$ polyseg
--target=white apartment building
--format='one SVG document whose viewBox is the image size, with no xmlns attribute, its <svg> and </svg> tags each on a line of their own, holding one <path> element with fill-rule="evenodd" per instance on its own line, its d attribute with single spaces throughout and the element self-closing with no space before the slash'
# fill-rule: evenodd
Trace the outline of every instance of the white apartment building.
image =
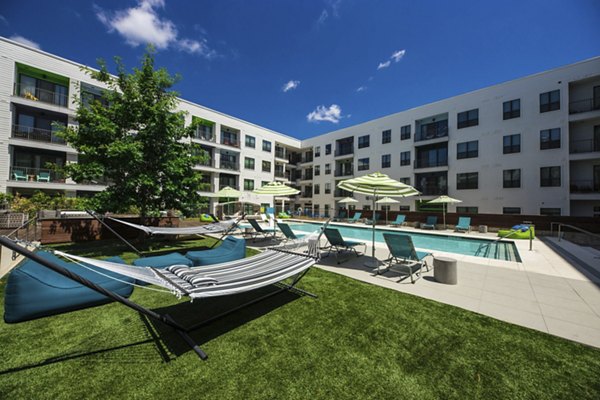
<svg viewBox="0 0 600 400">
<path fill-rule="evenodd" d="M 302 193 L 290 202 L 290 208 L 330 215 L 341 206 L 336 202 L 351 194 L 335 189 L 340 180 L 371 172 L 380 171 L 414 186 L 423 193 L 420 197 L 401 199 L 391 210 L 417 210 L 419 200 L 428 200 L 443 194 L 460 199 L 463 203 L 448 206 L 449 212 L 538 215 L 600 216 L 600 56 L 584 61 L 467 93 L 301 141 L 184 100 L 180 100 L 180 109 L 187 112 L 186 123 L 198 118 L 202 125 L 193 139 L 210 154 L 210 162 L 197 168 L 209 185 L 206 195 L 224 186 L 238 187 L 243 193 L 241 200 L 273 205 L 273 199 L 252 194 L 252 189 L 272 180 L 279 180 L 298 187 Z M 37 190 L 65 192 L 69 195 L 83 195 L 105 188 L 100 182 L 76 183 L 60 177 L 44 167 L 47 162 L 65 163 L 77 161 L 77 154 L 52 133 L 52 121 L 75 125 L 73 95 L 93 96 L 98 94 L 97 84 L 80 70 L 81 65 L 0 37 L 0 191 L 30 194 Z M 357 194 L 356 209 L 370 207 L 371 199 Z"/>
</svg>

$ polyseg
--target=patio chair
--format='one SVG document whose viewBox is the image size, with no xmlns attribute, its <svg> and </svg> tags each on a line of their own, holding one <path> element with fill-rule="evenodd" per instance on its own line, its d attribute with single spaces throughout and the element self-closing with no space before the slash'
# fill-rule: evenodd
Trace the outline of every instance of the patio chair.
<svg viewBox="0 0 600 400">
<path fill-rule="evenodd" d="M 470 229 L 471 217 L 459 217 L 459 221 L 455 227 L 455 231 L 462 232 L 470 232 Z"/>
<path fill-rule="evenodd" d="M 396 220 L 392 221 L 390 224 L 390 225 L 395 226 L 403 226 L 405 223 L 406 216 L 401 214 L 399 214 L 398 216 L 397 214 Z"/>
<path fill-rule="evenodd" d="M 366 243 L 358 241 L 346 240 L 344 239 L 338 229 L 334 228 L 325 228 L 324 233 L 326 237 L 329 242 L 328 250 L 327 257 L 335 249 L 336 255 L 337 264 L 340 264 L 341 262 L 338 257 L 341 252 L 346 251 L 353 251 L 356 255 L 358 257 L 363 254 L 358 253 L 355 248 L 356 247 L 361 245 L 365 247 L 365 253 L 366 251 Z"/>
<path fill-rule="evenodd" d="M 426 222 L 422 224 L 421 223 L 421 228 L 424 229 L 435 229 L 435 225 L 437 224 L 437 217 L 435 216 L 428 216 Z"/>
<path fill-rule="evenodd" d="M 50 172 L 45 172 L 41 171 L 37 174 L 36 179 L 39 182 L 50 182 Z"/>
<path fill-rule="evenodd" d="M 302 238 L 307 235 L 303 234 L 295 234 L 287 223 L 277 223 L 277 225 L 285 237 L 285 240 L 294 240 Z"/>
<path fill-rule="evenodd" d="M 13 169 L 13 176 L 15 181 L 26 181 L 28 180 L 28 176 L 25 173 L 23 169 Z"/>
<path fill-rule="evenodd" d="M 374 215 L 374 221 L 376 225 L 381 219 L 381 215 L 379 212 L 375 212 Z M 369 219 L 366 218 L 364 222 L 367 225 L 373 225 L 373 220 Z"/>
<path fill-rule="evenodd" d="M 362 212 L 355 212 L 355 213 L 352 218 L 348 219 L 347 223 L 354 223 L 361 219 Z"/>
<path fill-rule="evenodd" d="M 261 235 L 265 238 L 270 239 L 275 239 L 276 233 L 275 229 L 273 228 L 261 227 L 259 223 L 254 219 L 249 219 L 247 220 L 255 231 L 253 236 L 252 236 L 255 241 L 256 237 L 256 236 Z"/>
<path fill-rule="evenodd" d="M 384 233 L 383 236 L 390 253 L 389 259 L 385 260 L 387 264 L 383 271 L 394 270 L 407 275 L 406 277 L 401 278 L 398 283 L 409 277 L 414 285 L 416 279 L 413 277 L 416 275 L 418 280 L 421 276 L 421 271 L 424 266 L 428 272 L 429 267 L 425 259 L 428 255 L 433 257 L 433 254 L 414 250 L 414 245 L 410 236 L 406 235 Z M 380 274 L 382 271 L 379 266 L 376 271 L 376 274 Z"/>
<path fill-rule="evenodd" d="M 342 210 L 341 210 L 336 217 L 333 218 L 333 221 L 341 221 L 347 218 L 347 216 L 346 211 Z"/>
</svg>

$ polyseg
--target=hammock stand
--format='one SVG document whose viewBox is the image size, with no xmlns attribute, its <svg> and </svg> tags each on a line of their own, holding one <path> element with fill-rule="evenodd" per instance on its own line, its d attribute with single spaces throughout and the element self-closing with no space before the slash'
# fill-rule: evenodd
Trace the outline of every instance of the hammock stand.
<svg viewBox="0 0 600 400">
<path fill-rule="evenodd" d="M 189 333 L 241 309 L 254 304 L 285 291 L 290 291 L 316 298 L 316 295 L 308 292 L 296 287 L 296 285 L 308 271 L 308 268 L 294 277 L 291 284 L 278 283 L 279 289 L 255 299 L 203 321 L 188 327 L 185 327 L 177 322 L 168 314 L 161 314 L 144 307 L 134 302 L 100 286 L 74 273 L 51 261 L 45 259 L 6 237 L 0 237 L 0 244 L 20 254 L 61 275 L 93 290 L 152 319 L 159 321 L 172 328 L 181 336 L 186 343 L 202 360 L 206 360 L 208 356 L 190 336 Z"/>
</svg>

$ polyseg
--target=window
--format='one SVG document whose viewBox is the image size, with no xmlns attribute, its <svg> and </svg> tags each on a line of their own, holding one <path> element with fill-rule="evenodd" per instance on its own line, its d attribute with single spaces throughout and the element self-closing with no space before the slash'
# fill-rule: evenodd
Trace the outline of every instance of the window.
<svg viewBox="0 0 600 400">
<path fill-rule="evenodd" d="M 255 137 L 248 135 L 246 135 L 245 138 L 245 146 L 248 147 L 255 148 L 255 145 L 256 141 Z"/>
<path fill-rule="evenodd" d="M 381 162 L 382 168 L 389 168 L 391 165 L 391 155 L 389 154 L 385 155 L 382 155 Z"/>
<path fill-rule="evenodd" d="M 561 147 L 561 142 L 560 138 L 561 132 L 560 128 L 556 128 L 550 129 L 540 131 L 540 150 L 559 148 Z"/>
<path fill-rule="evenodd" d="M 331 184 L 332 183 L 328 182 L 326 183 L 325 184 L 324 193 L 327 194 L 331 194 Z"/>
<path fill-rule="evenodd" d="M 400 205 L 399 207 L 399 211 L 406 211 L 406 212 L 410 211 L 410 206 L 406 205 Z"/>
<path fill-rule="evenodd" d="M 457 159 L 474 158 L 478 157 L 478 141 L 471 141 L 467 142 L 457 143 Z"/>
<path fill-rule="evenodd" d="M 399 179 L 400 182 L 405 184 L 410 185 L 410 177 L 404 177 Z"/>
<path fill-rule="evenodd" d="M 503 154 L 519 153 L 521 150 L 521 145 L 520 134 L 512 134 L 514 135 L 509 135 L 503 136 Z"/>
<path fill-rule="evenodd" d="M 521 208 L 519 207 L 503 207 L 503 214 L 508 214 L 517 215 L 521 214 Z"/>
<path fill-rule="evenodd" d="M 477 214 L 478 212 L 478 207 L 466 206 L 457 206 L 456 209 L 456 213 L 465 214 Z"/>
<path fill-rule="evenodd" d="M 249 191 L 254 190 L 254 180 L 250 179 L 244 179 L 244 190 Z"/>
<path fill-rule="evenodd" d="M 401 127 L 401 134 L 400 139 L 402 140 L 406 140 L 411 138 L 411 125 L 406 125 Z"/>
<path fill-rule="evenodd" d="M 390 143 L 391 141 L 391 130 L 386 130 L 382 132 L 382 144 Z"/>
<path fill-rule="evenodd" d="M 478 109 L 471 110 L 459 113 L 457 118 L 458 120 L 457 128 L 459 129 L 467 127 L 476 126 L 478 125 Z"/>
<path fill-rule="evenodd" d="M 315 165 L 314 168 L 314 174 L 315 176 L 319 176 L 320 174 L 320 165 Z"/>
<path fill-rule="evenodd" d="M 327 144 L 325 147 L 325 155 L 327 155 L 331 154 L 332 149 L 332 145 L 331 144 Z"/>
<path fill-rule="evenodd" d="M 457 190 L 472 189 L 478 189 L 478 172 L 472 172 L 468 173 L 457 173 Z"/>
<path fill-rule="evenodd" d="M 320 146 L 316 146 L 314 152 L 314 157 L 320 157 Z"/>
<path fill-rule="evenodd" d="M 245 157 L 244 164 L 244 168 L 254 170 L 255 168 L 255 159 L 253 158 Z"/>
<path fill-rule="evenodd" d="M 261 181 L 261 187 L 267 185 L 269 182 L 270 181 Z"/>
<path fill-rule="evenodd" d="M 504 170 L 503 173 L 503 188 L 519 188 L 521 179 L 520 180 L 521 170 L 519 169 L 512 169 L 510 170 Z"/>
<path fill-rule="evenodd" d="M 365 135 L 358 138 L 358 148 L 365 148 L 370 146 L 370 135 Z"/>
<path fill-rule="evenodd" d="M 271 172 L 271 162 L 269 161 L 262 161 L 262 171 L 265 172 Z"/>
<path fill-rule="evenodd" d="M 411 161 L 411 156 L 410 151 L 400 152 L 400 166 L 403 166 L 410 165 Z"/>
<path fill-rule="evenodd" d="M 320 193 L 320 186 L 319 184 L 315 184 L 313 187 L 313 194 L 315 195 L 319 195 Z"/>
<path fill-rule="evenodd" d="M 324 170 L 325 175 L 330 175 L 331 173 L 331 164 L 327 163 L 326 165 L 325 163 L 325 172 Z"/>
<path fill-rule="evenodd" d="M 361 158 L 363 159 L 358 159 L 358 171 L 370 170 L 369 169 L 369 158 Z"/>
<path fill-rule="evenodd" d="M 553 166 L 551 167 L 544 167 L 540 168 L 540 187 L 561 187 L 561 166 Z"/>
<path fill-rule="evenodd" d="M 540 215 L 551 216 L 561 216 L 561 208 L 540 208 Z"/>
<path fill-rule="evenodd" d="M 263 151 L 270 152 L 271 152 L 271 142 L 263 139 L 262 146 Z"/>
<path fill-rule="evenodd" d="M 506 120 L 520 117 L 520 99 L 514 99 L 516 100 L 507 101 L 503 103 L 503 119 Z"/>
<path fill-rule="evenodd" d="M 560 109 L 560 90 L 555 90 L 553 91 L 547 92 L 540 94 L 540 113 L 552 111 Z"/>
<path fill-rule="evenodd" d="M 593 216 L 594 218 L 599 217 L 600 217 L 600 206 L 593 206 Z"/>
</svg>

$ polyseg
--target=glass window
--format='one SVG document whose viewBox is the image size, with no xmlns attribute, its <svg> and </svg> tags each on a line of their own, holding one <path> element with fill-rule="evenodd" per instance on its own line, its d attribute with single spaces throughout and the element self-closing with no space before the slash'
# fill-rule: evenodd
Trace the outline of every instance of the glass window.
<svg viewBox="0 0 600 400">
<path fill-rule="evenodd" d="M 551 167 L 542 167 L 540 170 L 540 187 L 561 187 L 561 166 L 553 166 Z"/>
<path fill-rule="evenodd" d="M 400 166 L 406 166 L 411 164 L 411 153 L 410 151 L 400 152 Z"/>
<path fill-rule="evenodd" d="M 320 186 L 319 184 L 315 184 L 313 187 L 313 192 L 315 195 L 319 195 L 320 193 Z"/>
<path fill-rule="evenodd" d="M 382 144 L 390 143 L 391 141 L 391 130 L 384 130 L 382 133 Z"/>
<path fill-rule="evenodd" d="M 555 128 L 553 129 L 548 129 L 540 131 L 540 150 L 559 148 L 561 147 L 561 132 L 560 128 Z"/>
<path fill-rule="evenodd" d="M 399 211 L 406 211 L 406 212 L 410 211 L 410 206 L 406 205 L 400 205 L 399 207 Z"/>
<path fill-rule="evenodd" d="M 245 146 L 248 147 L 255 148 L 255 144 L 256 140 L 255 137 L 248 135 L 246 135 L 245 138 Z"/>
<path fill-rule="evenodd" d="M 457 206 L 456 209 L 456 213 L 465 214 L 477 214 L 478 212 L 478 207 L 468 206 Z"/>
<path fill-rule="evenodd" d="M 552 111 L 560 109 L 560 90 L 555 90 L 553 91 L 547 92 L 540 94 L 540 113 Z"/>
<path fill-rule="evenodd" d="M 411 138 L 411 125 L 406 125 L 401 127 L 401 134 L 400 139 L 402 140 L 406 140 Z"/>
<path fill-rule="evenodd" d="M 410 177 L 404 177 L 399 179 L 400 182 L 405 184 L 410 185 Z"/>
<path fill-rule="evenodd" d="M 244 168 L 254 170 L 255 168 L 255 159 L 253 158 L 245 157 L 244 162 Z"/>
<path fill-rule="evenodd" d="M 457 121 L 458 121 L 457 128 L 459 129 L 467 127 L 476 126 L 478 125 L 478 109 L 475 109 L 459 113 L 458 112 Z"/>
<path fill-rule="evenodd" d="M 262 164 L 262 171 L 265 172 L 271 172 L 271 162 L 269 161 L 264 161 L 263 159 Z"/>
<path fill-rule="evenodd" d="M 325 183 L 324 193 L 327 194 L 331 194 L 331 183 L 327 182 L 328 183 Z"/>
<path fill-rule="evenodd" d="M 365 135 L 358 138 L 358 148 L 365 148 L 370 146 L 370 135 Z"/>
<path fill-rule="evenodd" d="M 316 146 L 314 152 L 314 157 L 320 157 L 320 146 Z"/>
<path fill-rule="evenodd" d="M 520 188 L 521 184 L 521 169 L 512 169 L 508 170 L 503 170 L 503 188 Z"/>
<path fill-rule="evenodd" d="M 540 208 L 540 215 L 553 216 L 561 216 L 561 208 Z"/>
<path fill-rule="evenodd" d="M 315 165 L 314 168 L 314 174 L 315 176 L 319 176 L 320 174 L 320 165 Z"/>
<path fill-rule="evenodd" d="M 457 190 L 472 189 L 478 189 L 478 172 L 472 172 L 468 173 L 457 173 Z"/>
<path fill-rule="evenodd" d="M 509 135 L 503 136 L 503 154 L 520 153 L 521 149 L 521 139 L 520 141 L 521 135 L 519 134 Z"/>
<path fill-rule="evenodd" d="M 263 139 L 262 146 L 263 151 L 271 152 L 271 142 Z"/>
<path fill-rule="evenodd" d="M 516 100 L 507 101 L 503 103 L 503 119 L 506 120 L 520 117 L 520 99 L 514 99 Z"/>
<path fill-rule="evenodd" d="M 471 141 L 467 142 L 457 143 L 457 159 L 474 158 L 478 157 L 478 141 Z"/>
<path fill-rule="evenodd" d="M 517 215 L 521 214 L 521 208 L 519 207 L 503 207 L 503 214 L 507 214 Z"/>
<path fill-rule="evenodd" d="M 254 180 L 250 179 L 244 179 L 244 190 L 249 191 L 254 190 Z"/>
<path fill-rule="evenodd" d="M 331 154 L 332 149 L 332 145 L 331 144 L 327 144 L 325 147 L 325 155 L 327 155 Z"/>
<path fill-rule="evenodd" d="M 382 169 L 383 168 L 389 168 L 391 165 L 391 155 L 389 154 L 385 154 L 387 155 L 382 155 L 381 160 Z"/>
<path fill-rule="evenodd" d="M 369 170 L 369 158 L 360 158 L 362 159 L 358 159 L 358 171 L 359 171 Z"/>
<path fill-rule="evenodd" d="M 330 175 L 331 173 L 331 164 L 327 163 L 326 165 L 325 163 L 325 175 Z"/>
</svg>

